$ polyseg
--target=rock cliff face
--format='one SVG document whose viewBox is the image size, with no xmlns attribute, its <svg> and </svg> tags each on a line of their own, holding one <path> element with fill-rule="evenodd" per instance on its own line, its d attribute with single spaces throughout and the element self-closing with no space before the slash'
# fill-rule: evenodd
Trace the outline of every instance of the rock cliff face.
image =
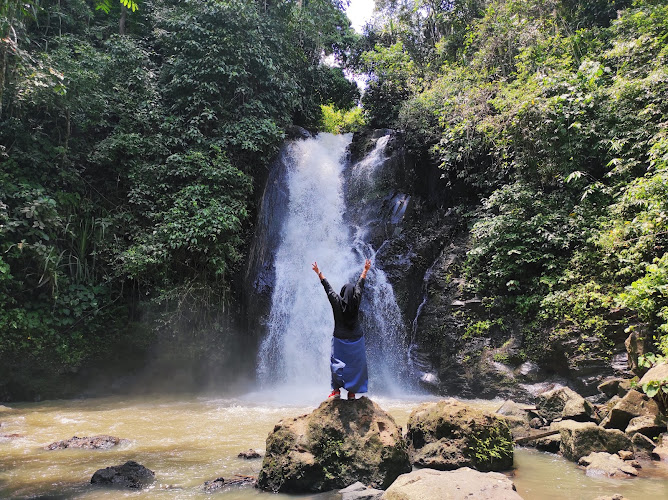
<svg viewBox="0 0 668 500">
<path fill-rule="evenodd" d="M 350 162 L 346 172 L 345 194 L 348 211 L 344 217 L 351 227 L 363 231 L 363 240 L 376 250 L 375 265 L 383 270 L 393 288 L 403 323 L 400 327 L 408 355 L 409 369 L 402 377 L 417 381 L 434 393 L 451 396 L 531 400 L 540 393 L 555 387 L 571 386 L 584 396 L 597 395 L 597 384 L 610 377 L 629 377 L 623 324 L 615 325 L 609 335 L 614 345 L 610 356 L 610 345 L 582 331 L 559 337 L 537 329 L 502 311 L 490 312 L 493 306 L 474 294 L 472 285 L 465 279 L 464 264 L 470 245 L 470 215 L 480 202 L 457 187 L 446 184 L 436 166 L 423 159 L 412 158 L 407 152 L 400 133 L 386 129 L 355 135 L 350 147 Z M 282 174 L 284 167 L 279 158 L 269 174 L 266 191 L 272 193 L 261 201 L 271 209 L 261 211 L 272 218 L 258 221 L 255 241 L 251 248 L 244 290 L 249 342 L 258 342 L 265 334 L 274 277 L 272 249 L 280 238 L 278 221 L 284 216 L 287 194 Z M 369 154 L 381 154 L 382 166 L 367 161 Z"/>
<path fill-rule="evenodd" d="M 386 488 L 400 475 L 411 470 L 407 449 L 400 430 L 392 418 L 370 399 L 364 397 L 357 400 L 332 399 L 324 402 L 312 414 L 281 421 L 267 439 L 266 453 L 258 479 L 258 486 L 266 491 L 298 493 L 326 491 L 345 487 L 358 481 L 373 487 Z"/>
<path fill-rule="evenodd" d="M 491 306 L 472 293 L 472 285 L 465 280 L 463 264 L 470 248 L 469 225 L 471 221 L 465 214 L 472 212 L 480 201 L 469 197 L 455 186 L 448 186 L 441 178 L 439 169 L 424 160 L 412 158 L 404 148 L 401 134 L 393 131 L 385 149 L 385 162 L 374 192 L 366 195 L 367 209 L 377 214 L 368 232 L 370 241 L 377 250 L 376 264 L 384 270 L 391 282 L 404 319 L 412 376 L 437 394 L 470 397 L 510 397 L 527 401 L 549 388 L 569 385 L 585 396 L 597 395 L 597 385 L 608 376 L 628 376 L 623 325 L 608 333 L 614 344 L 612 357 L 599 338 L 580 331 L 561 338 L 552 337 L 549 343 L 531 347 L 532 338 L 549 338 L 549 332 L 538 332 L 513 317 L 505 317 L 503 323 L 494 320 L 490 313 Z M 351 146 L 352 164 L 358 161 L 374 147 L 377 136 L 388 131 L 378 131 L 374 134 L 356 135 Z M 532 347 L 541 353 L 532 362 L 526 353 Z M 360 217 L 357 209 L 348 216 L 353 224 Z M 583 352 L 579 348 L 584 342 L 589 347 Z M 397 207 L 397 199 L 402 200 L 401 211 Z M 355 202 L 353 189 L 351 203 Z"/>
</svg>

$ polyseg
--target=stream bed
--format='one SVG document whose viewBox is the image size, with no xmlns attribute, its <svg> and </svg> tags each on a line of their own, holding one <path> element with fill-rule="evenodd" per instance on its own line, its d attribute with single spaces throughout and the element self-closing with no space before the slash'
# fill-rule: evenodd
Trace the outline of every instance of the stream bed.
<svg viewBox="0 0 668 500">
<path fill-rule="evenodd" d="M 257 476 L 261 466 L 261 459 L 249 460 L 238 458 L 237 453 L 251 448 L 264 452 L 266 436 L 280 419 L 310 413 L 319 403 L 318 399 L 294 401 L 288 394 L 270 393 L 247 394 L 242 398 L 207 396 L 171 396 L 113 397 L 14 404 L 0 408 L 0 435 L 19 435 L 11 438 L 0 438 L 0 499 L 103 499 L 126 498 L 171 499 L 219 498 L 226 500 L 249 499 L 284 500 L 292 498 L 327 500 L 339 499 L 341 495 L 335 492 L 312 495 L 279 495 L 261 492 L 251 487 L 234 487 L 208 495 L 201 488 L 204 482 L 220 477 L 231 478 L 236 474 Z M 592 500 L 600 495 L 620 493 L 630 500 L 659 499 L 668 498 L 668 479 L 642 478 L 619 480 L 587 477 L 580 468 L 558 456 L 520 448 L 515 452 L 515 469 L 512 474 L 518 492 L 526 500 L 549 500 L 553 499 Z M 140 491 L 107 490 L 89 484 L 91 476 L 98 469 L 123 463 L 133 459 L 156 472 L 156 482 L 151 489 Z M 107 434 L 128 440 L 125 444 L 106 450 L 44 450 L 46 445 L 61 439 Z M 408 398 L 372 398 L 404 428 L 411 410 L 429 396 Z M 468 402 L 491 411 L 501 405 L 499 401 L 475 401 Z"/>
</svg>

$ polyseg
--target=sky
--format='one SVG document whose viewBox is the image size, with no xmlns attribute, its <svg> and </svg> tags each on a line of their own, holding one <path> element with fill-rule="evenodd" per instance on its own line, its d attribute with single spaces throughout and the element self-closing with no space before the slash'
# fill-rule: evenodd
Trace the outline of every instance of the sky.
<svg viewBox="0 0 668 500">
<path fill-rule="evenodd" d="M 350 4 L 346 10 L 346 12 L 351 21 L 353 28 L 359 33 L 361 33 L 363 25 L 371 18 L 374 6 L 374 0 L 350 0 Z"/>
</svg>

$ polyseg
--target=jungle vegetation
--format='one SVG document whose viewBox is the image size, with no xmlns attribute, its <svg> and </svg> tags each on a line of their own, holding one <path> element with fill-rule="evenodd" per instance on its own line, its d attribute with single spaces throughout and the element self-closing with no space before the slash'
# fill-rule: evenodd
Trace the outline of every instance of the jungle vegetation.
<svg viewBox="0 0 668 500">
<path fill-rule="evenodd" d="M 467 207 L 472 240 L 465 267 L 473 289 L 490 308 L 491 318 L 503 316 L 524 320 L 527 355 L 538 359 L 549 351 L 550 340 L 562 336 L 596 339 L 605 344 L 620 323 L 628 333 L 636 329 L 660 355 L 668 352 L 668 3 L 654 0 L 596 0 L 585 2 L 566 0 L 465 0 L 461 1 L 385 0 L 377 2 L 380 12 L 354 56 L 355 63 L 372 76 L 363 100 L 365 116 L 371 125 L 402 128 L 410 148 L 422 161 L 437 163 L 456 203 Z"/>
<path fill-rule="evenodd" d="M 39 370 L 46 375 L 75 372 L 86 366 L 142 357 L 156 335 L 164 335 L 174 352 L 196 349 L 193 339 L 207 332 L 219 340 L 218 361 L 228 359 L 223 339 L 230 335 L 229 311 L 236 307 L 234 282 L 251 232 L 253 194 L 284 139 L 286 127 L 294 123 L 314 130 L 322 119 L 321 104 L 350 109 L 358 98 L 357 86 L 345 80 L 341 69 L 322 64 L 323 56 L 331 55 L 343 62 L 355 36 L 338 0 L 120 0 L 3 0 L 0 5 L 0 380 L 7 385 Z M 182 342 L 174 332 L 188 332 Z"/>
<path fill-rule="evenodd" d="M 376 0 L 377 15 L 361 37 L 354 34 L 342 10 L 342 0 L 1 0 L 0 5 L 0 380 L 20 379 L 41 369 L 46 375 L 79 371 L 82 367 L 144 355 L 157 335 L 165 335 L 176 351 L 193 349 L 191 341 L 180 344 L 174 334 L 230 336 L 229 312 L 238 308 L 239 270 L 251 237 L 254 198 L 290 124 L 330 131 L 354 131 L 361 126 L 400 128 L 417 161 L 435 163 L 470 224 L 471 244 L 465 267 L 472 289 L 490 305 L 490 323 L 503 316 L 521 317 L 527 326 L 528 356 L 538 357 L 551 336 L 595 336 L 605 342 L 619 317 L 648 336 L 658 353 L 668 353 L 668 4 L 655 0 Z M 358 110 L 358 89 L 322 60 L 331 53 L 342 66 L 370 77 Z M 220 348 L 221 365 L 230 354 Z"/>
</svg>

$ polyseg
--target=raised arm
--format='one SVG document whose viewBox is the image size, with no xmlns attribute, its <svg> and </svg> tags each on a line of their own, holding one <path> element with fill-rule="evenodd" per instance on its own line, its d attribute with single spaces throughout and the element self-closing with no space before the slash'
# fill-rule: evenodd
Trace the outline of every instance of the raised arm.
<svg viewBox="0 0 668 500">
<path fill-rule="evenodd" d="M 317 262 L 314 262 L 312 266 L 313 270 L 318 276 L 326 292 L 328 299 L 332 305 L 337 304 L 340 299 L 339 295 L 335 292 L 318 267 Z"/>
<path fill-rule="evenodd" d="M 367 273 L 371 266 L 371 261 L 370 259 L 366 259 L 365 263 L 364 268 L 358 280 L 356 285 L 359 290 L 358 293 L 360 293 L 363 291 Z"/>
</svg>

